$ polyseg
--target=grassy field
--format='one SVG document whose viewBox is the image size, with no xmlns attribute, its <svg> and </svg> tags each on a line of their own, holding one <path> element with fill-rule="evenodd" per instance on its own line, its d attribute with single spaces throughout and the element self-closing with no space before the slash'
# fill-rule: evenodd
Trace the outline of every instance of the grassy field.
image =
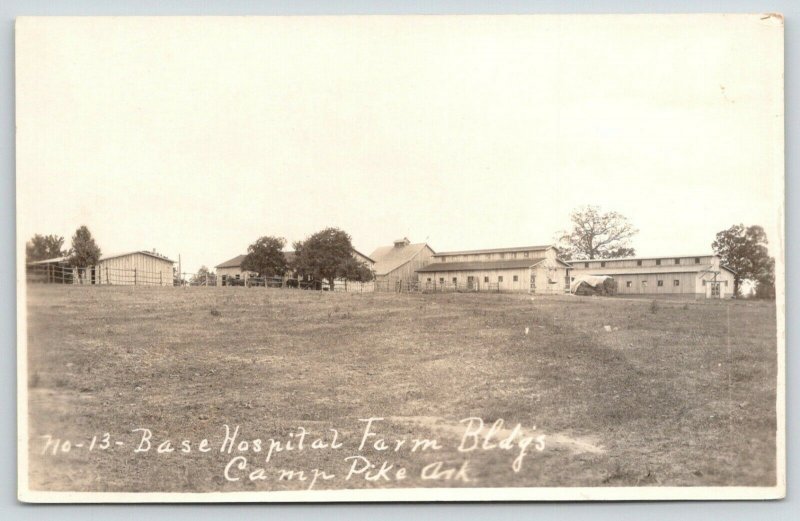
<svg viewBox="0 0 800 521">
<path fill-rule="evenodd" d="M 275 478 L 280 469 L 325 470 L 336 478 L 316 481 L 314 488 L 473 486 L 636 486 L 774 485 L 775 464 L 776 325 L 773 303 L 738 301 L 661 301 L 493 294 L 345 294 L 257 288 L 177 288 L 36 286 L 28 289 L 28 339 L 31 487 L 36 489 L 94 491 L 253 491 L 309 488 L 309 482 Z M 511 468 L 520 448 L 458 452 L 466 417 L 479 417 L 489 423 L 503 418 L 507 430 L 520 423 L 524 431 L 546 436 L 543 451 L 530 448 L 518 473 Z M 303 426 L 309 433 L 305 451 L 277 453 L 266 464 L 264 453 L 245 452 L 248 466 L 238 482 L 225 480 L 224 467 L 237 453 L 220 452 L 225 425 L 240 425 L 239 439 L 288 440 Z M 358 419 L 384 417 L 372 429 L 386 440 L 432 438 L 440 441 L 440 450 L 358 450 L 365 424 Z M 367 481 L 360 475 L 344 480 L 357 454 L 379 466 L 385 460 L 408 471 L 406 479 Z M 468 461 L 469 481 L 421 478 L 419 469 L 438 460 L 451 469 Z M 343 448 L 310 450 L 311 439 L 330 436 L 335 428 Z M 176 446 L 186 439 L 192 451 L 157 454 L 155 446 L 168 438 Z M 149 452 L 133 453 L 142 433 L 137 428 L 151 429 L 153 446 Z M 247 471 L 265 466 L 269 479 L 248 481 Z M 55 456 L 47 444 L 44 434 L 62 440 Z M 206 437 L 212 450 L 202 453 L 197 446 Z"/>
</svg>

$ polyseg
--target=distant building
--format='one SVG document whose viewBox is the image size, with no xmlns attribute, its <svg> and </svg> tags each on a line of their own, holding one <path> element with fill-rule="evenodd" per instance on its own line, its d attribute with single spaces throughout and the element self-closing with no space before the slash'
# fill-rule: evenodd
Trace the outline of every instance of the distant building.
<svg viewBox="0 0 800 521">
<path fill-rule="evenodd" d="M 412 244 L 407 237 L 396 241 L 390 246 L 378 247 L 370 256 L 375 262 L 373 267 L 376 281 L 379 287 L 384 287 L 390 289 L 395 285 L 411 282 L 416 283 L 418 279 L 416 271 L 432 262 L 435 252 L 427 243 Z"/>
<path fill-rule="evenodd" d="M 697 256 L 645 257 L 614 259 L 579 260 L 570 261 L 572 268 L 570 276 L 573 279 L 582 275 L 610 275 L 617 281 L 617 293 L 625 295 L 651 295 L 682 296 L 714 298 L 727 298 L 733 296 L 734 271 L 721 264 L 720 256 L 706 254 Z"/>
<path fill-rule="evenodd" d="M 61 257 L 28 263 L 28 271 L 34 275 L 39 280 L 52 282 L 82 284 L 140 285 L 153 286 L 173 286 L 173 269 L 174 261 L 153 251 L 145 251 L 141 250 L 102 256 L 95 266 L 80 268 L 70 266 L 68 257 Z"/>
<path fill-rule="evenodd" d="M 220 286 L 244 284 L 249 278 L 259 276 L 256 272 L 245 270 L 241 266 L 247 254 L 242 254 L 220 264 L 215 267 Z M 374 260 L 358 251 L 353 248 L 353 257 L 364 264 L 368 269 L 372 270 L 375 263 Z M 287 263 L 291 266 L 295 258 L 295 251 L 289 251 L 284 253 Z M 296 274 L 290 272 L 284 275 L 284 281 L 290 278 L 296 278 Z M 309 281 L 308 276 L 304 280 Z"/>
<path fill-rule="evenodd" d="M 556 248 L 550 245 L 538 246 L 463 251 L 443 252 L 433 255 L 433 262 L 417 270 L 420 288 L 453 287 L 479 291 L 490 290 L 528 292 L 542 294 L 555 294 L 568 292 L 570 265 L 558 258 Z"/>
<path fill-rule="evenodd" d="M 216 274 L 220 285 L 224 286 L 231 285 L 230 279 L 241 280 L 245 281 L 249 278 L 258 275 L 254 272 L 245 270 L 242 269 L 242 264 L 247 254 L 241 254 L 216 266 Z"/>
</svg>

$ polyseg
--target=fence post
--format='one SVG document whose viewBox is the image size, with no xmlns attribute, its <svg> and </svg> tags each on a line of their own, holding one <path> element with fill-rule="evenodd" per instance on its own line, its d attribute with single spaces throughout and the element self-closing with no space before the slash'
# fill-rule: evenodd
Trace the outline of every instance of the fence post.
<svg viewBox="0 0 800 521">
<path fill-rule="evenodd" d="M 110 285 L 109 272 L 107 265 L 105 269 L 106 273 L 106 282 L 109 286 Z"/>
<path fill-rule="evenodd" d="M 134 273 L 134 286 L 138 285 L 137 284 L 137 269 L 135 268 L 133 269 Z"/>
<path fill-rule="evenodd" d="M 163 274 L 160 270 L 159 272 L 159 284 L 160 286 L 163 285 L 163 278 L 162 276 Z"/>
</svg>

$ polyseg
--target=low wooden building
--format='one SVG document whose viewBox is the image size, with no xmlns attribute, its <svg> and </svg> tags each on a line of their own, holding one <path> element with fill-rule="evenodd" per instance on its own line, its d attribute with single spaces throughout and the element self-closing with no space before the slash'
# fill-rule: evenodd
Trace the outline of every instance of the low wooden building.
<svg viewBox="0 0 800 521">
<path fill-rule="evenodd" d="M 728 298 L 733 296 L 733 282 L 735 274 L 731 269 L 721 264 L 720 256 L 711 254 L 693 256 L 641 257 L 617 259 L 577 260 L 569 261 L 572 267 L 571 279 L 585 274 L 592 275 L 609 275 L 617 281 L 617 295 L 657 295 L 679 297 L 708 298 Z"/>
<path fill-rule="evenodd" d="M 155 286 L 172 286 L 174 276 L 173 269 L 174 261 L 156 252 L 141 250 L 102 256 L 95 266 L 79 267 L 71 266 L 67 257 L 62 257 L 29 263 L 28 271 L 35 274 L 40 281 L 55 282 L 77 284 L 99 284 L 122 285 Z"/>
<path fill-rule="evenodd" d="M 380 247 L 375 250 L 370 256 L 375 262 L 373 267 L 377 289 L 390 290 L 402 287 L 410 282 L 416 284 L 418 280 L 417 270 L 426 266 L 432 262 L 435 251 L 426 243 L 420 243 L 412 244 L 408 238 L 394 241 L 393 245 Z"/>
<path fill-rule="evenodd" d="M 218 284 L 223 286 L 232 285 L 238 285 L 240 280 L 243 285 L 249 277 L 257 276 L 257 273 L 242 269 L 242 264 L 247 254 L 242 254 L 228 260 L 216 266 L 215 266 Z"/>
<path fill-rule="evenodd" d="M 433 262 L 417 270 L 418 279 L 421 289 L 451 288 L 478 291 L 504 291 L 527 292 L 539 294 L 558 294 L 567 292 L 569 288 L 569 264 L 558 258 L 556 248 L 551 245 L 539 246 L 444 252 L 433 255 Z"/>
</svg>

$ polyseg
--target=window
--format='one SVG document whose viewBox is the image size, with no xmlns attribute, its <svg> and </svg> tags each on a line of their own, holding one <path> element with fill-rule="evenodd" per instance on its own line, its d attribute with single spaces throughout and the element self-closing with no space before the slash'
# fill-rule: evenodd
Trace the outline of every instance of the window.
<svg viewBox="0 0 800 521">
<path fill-rule="evenodd" d="M 235 277 L 235 279 L 240 279 L 240 274 L 236 274 Z"/>
<path fill-rule="evenodd" d="M 442 284 L 444 284 L 445 280 L 443 277 L 440 277 L 439 282 Z"/>
<path fill-rule="evenodd" d="M 502 283 L 503 281 L 503 276 L 498 276 L 498 283 Z"/>
<path fill-rule="evenodd" d="M 728 280 L 724 281 L 724 286 L 728 287 L 726 286 L 728 286 L 728 281 L 726 281 Z"/>
<path fill-rule="evenodd" d="M 647 286 L 648 285 L 646 280 L 642 280 L 642 282 L 641 283 L 643 288 L 646 288 Z"/>
<path fill-rule="evenodd" d="M 664 286 L 663 285 L 663 282 L 665 281 L 662 280 L 658 280 L 657 282 L 657 286 L 660 287 Z"/>
<path fill-rule="evenodd" d="M 505 257 L 505 253 L 500 253 L 499 255 L 500 259 L 504 259 Z"/>
<path fill-rule="evenodd" d="M 632 281 L 626 281 L 626 286 L 627 288 L 631 288 L 632 286 Z"/>
<path fill-rule="evenodd" d="M 680 263 L 680 259 L 675 259 L 674 262 L 675 265 L 679 265 Z"/>
<path fill-rule="evenodd" d="M 527 252 L 524 252 L 524 257 L 527 258 L 529 257 L 529 252 L 525 251 Z"/>
<path fill-rule="evenodd" d="M 433 281 L 432 280 L 429 276 L 427 279 L 428 284 L 429 283 Z"/>
<path fill-rule="evenodd" d="M 441 258 L 441 262 L 445 262 L 447 261 L 447 257 L 446 256 L 442 256 Z"/>
<path fill-rule="evenodd" d="M 516 275 L 513 276 L 513 281 L 516 282 L 518 282 L 518 276 Z"/>
<path fill-rule="evenodd" d="M 606 262 L 604 261 L 603 261 L 600 263 L 601 267 L 605 267 L 606 266 Z"/>
<path fill-rule="evenodd" d="M 657 259 L 656 261 L 656 265 L 661 265 L 661 259 Z"/>
<path fill-rule="evenodd" d="M 456 284 L 457 284 L 457 277 L 453 277 L 452 280 L 453 283 Z"/>
<path fill-rule="evenodd" d="M 489 278 L 490 277 L 486 276 L 484 278 L 484 283 L 489 283 Z"/>
<path fill-rule="evenodd" d="M 589 268 L 589 263 L 587 262 L 585 262 L 584 265 L 585 268 Z"/>
<path fill-rule="evenodd" d="M 573 281 L 576 279 L 573 277 L 571 277 L 570 280 Z"/>
<path fill-rule="evenodd" d="M 677 287 L 680 286 L 680 280 L 678 279 L 674 279 L 673 284 L 673 286 Z"/>
<path fill-rule="evenodd" d="M 695 264 L 700 264 L 700 258 L 699 257 L 697 258 L 694 259 Z"/>
<path fill-rule="evenodd" d="M 642 266 L 642 260 L 637 260 L 637 266 Z"/>
<path fill-rule="evenodd" d="M 703 287 L 704 286 L 706 286 L 706 282 L 708 281 L 704 280 L 702 282 Z"/>
<path fill-rule="evenodd" d="M 511 258 L 515 258 L 517 257 L 517 253 L 515 252 L 513 253 L 511 253 Z"/>
</svg>

